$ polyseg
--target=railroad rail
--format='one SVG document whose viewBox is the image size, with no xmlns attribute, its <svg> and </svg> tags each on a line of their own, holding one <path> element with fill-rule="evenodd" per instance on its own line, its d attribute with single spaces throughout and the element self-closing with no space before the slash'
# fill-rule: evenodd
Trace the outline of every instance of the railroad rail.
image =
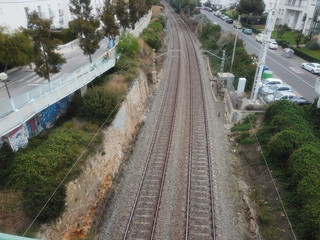
<svg viewBox="0 0 320 240">
<path fill-rule="evenodd" d="M 130 239 L 134 238 L 139 239 L 153 239 L 154 237 L 163 189 L 168 161 L 169 157 L 176 112 L 179 86 L 179 70 L 177 76 L 171 74 L 175 71 L 169 71 L 168 82 L 166 86 L 165 93 L 161 106 L 159 117 L 156 123 L 156 130 L 151 141 L 142 177 L 127 225 L 124 234 L 123 239 Z M 176 66 L 180 67 L 180 56 L 177 60 L 177 64 L 171 64 L 171 69 Z"/>
</svg>

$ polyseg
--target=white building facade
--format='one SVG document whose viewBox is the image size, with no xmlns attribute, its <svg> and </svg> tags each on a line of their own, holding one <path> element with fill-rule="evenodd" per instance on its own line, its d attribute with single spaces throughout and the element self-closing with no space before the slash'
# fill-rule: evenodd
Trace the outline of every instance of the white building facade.
<svg viewBox="0 0 320 240">
<path fill-rule="evenodd" d="M 73 18 L 69 10 L 69 0 L 0 0 L 0 26 L 7 27 L 10 32 L 21 27 L 27 28 L 28 15 L 33 11 L 37 11 L 42 19 L 50 19 L 52 23 L 51 26 L 52 29 L 68 28 L 68 22 L 72 20 Z M 96 17 L 100 13 L 104 5 L 102 0 L 92 0 L 91 4 L 93 8 L 93 13 Z"/>
<path fill-rule="evenodd" d="M 276 8 L 276 25 L 283 24 L 281 25 L 287 24 L 291 29 L 296 30 L 300 30 L 303 34 L 307 35 L 312 34 L 310 35 L 317 34 L 316 32 L 319 27 L 320 19 L 318 16 L 319 12 L 320 0 L 265 0 L 266 8 L 266 12 L 272 8 Z"/>
<path fill-rule="evenodd" d="M 224 8 L 228 8 L 232 6 L 234 6 L 240 1 L 238 0 L 211 0 L 211 5 L 212 3 L 215 7 L 223 9 Z M 202 0 L 202 2 L 207 2 L 206 0 Z"/>
</svg>

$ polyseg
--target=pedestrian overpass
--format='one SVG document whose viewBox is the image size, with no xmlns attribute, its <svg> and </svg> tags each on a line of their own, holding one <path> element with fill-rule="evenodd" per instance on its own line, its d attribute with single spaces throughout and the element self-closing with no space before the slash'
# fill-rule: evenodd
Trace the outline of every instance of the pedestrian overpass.
<svg viewBox="0 0 320 240">
<path fill-rule="evenodd" d="M 62 75 L 58 78 L 38 87 L 8 99 L 4 101 L 0 102 L 0 138 L 6 135 L 26 122 L 38 113 L 60 100 L 85 86 L 97 77 L 106 72 L 115 66 L 116 56 L 116 46 L 108 50 L 105 55 L 109 58 L 103 57 L 70 73 Z M 151 18 L 151 10 L 149 13 L 137 23 L 135 29 L 130 32 L 135 36 L 138 37 L 141 32 L 148 26 Z"/>
</svg>

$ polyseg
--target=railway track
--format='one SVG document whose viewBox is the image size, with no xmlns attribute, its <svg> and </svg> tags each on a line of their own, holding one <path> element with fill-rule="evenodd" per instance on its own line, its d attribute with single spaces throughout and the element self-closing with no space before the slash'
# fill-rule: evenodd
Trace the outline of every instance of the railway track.
<svg viewBox="0 0 320 240">
<path fill-rule="evenodd" d="M 123 239 L 155 239 L 162 196 L 165 194 L 164 189 L 167 167 L 170 160 L 170 153 L 175 125 L 176 114 L 178 106 L 178 98 L 181 81 L 186 81 L 188 100 L 186 127 L 188 132 L 187 161 L 187 171 L 185 197 L 184 223 L 185 229 L 182 234 L 178 239 L 194 240 L 205 239 L 216 239 L 214 203 L 210 148 L 208 119 L 206 105 L 206 97 L 204 91 L 204 85 L 199 66 L 199 57 L 195 45 L 193 37 L 188 28 L 179 16 L 173 12 L 172 8 L 165 2 L 170 22 L 172 26 L 173 48 L 184 52 L 183 58 L 181 53 L 170 66 L 168 80 L 165 90 L 165 95 L 162 101 L 160 111 L 159 117 L 156 122 L 156 128 L 149 146 L 142 177 L 126 227 L 124 232 Z M 181 73 L 184 69 L 188 69 L 183 80 L 181 77 Z"/>
<path fill-rule="evenodd" d="M 153 239 L 155 232 L 159 210 L 163 188 L 165 180 L 167 165 L 170 154 L 170 145 L 171 147 L 176 112 L 179 87 L 180 70 L 177 71 L 170 69 L 168 77 L 169 81 L 166 86 L 165 93 L 161 106 L 160 114 L 156 124 L 156 130 L 151 141 L 142 178 L 138 190 L 126 228 L 123 239 Z M 175 68 L 176 66 L 180 69 L 180 57 L 176 58 L 177 64 L 171 64 L 169 68 Z M 179 42 L 174 39 L 173 44 L 179 48 Z"/>
<path fill-rule="evenodd" d="M 179 20 L 181 23 L 181 28 L 184 28 L 187 45 L 187 59 L 189 66 L 190 96 L 190 103 L 189 140 L 188 172 L 186 206 L 186 210 L 185 239 L 192 239 L 196 240 L 205 239 L 216 239 L 215 215 L 214 204 L 212 170 L 212 162 L 210 152 L 210 146 L 208 120 L 205 95 L 204 90 L 204 80 L 201 75 L 199 65 L 199 60 L 192 34 L 183 21 Z"/>
</svg>

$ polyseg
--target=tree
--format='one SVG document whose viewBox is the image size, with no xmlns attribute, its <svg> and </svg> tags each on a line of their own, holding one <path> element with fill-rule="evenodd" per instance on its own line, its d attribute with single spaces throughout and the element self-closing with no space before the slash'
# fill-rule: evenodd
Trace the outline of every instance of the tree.
<svg viewBox="0 0 320 240">
<path fill-rule="evenodd" d="M 114 16 L 115 14 L 114 7 L 110 4 L 108 0 L 106 0 L 101 19 L 104 25 L 103 29 L 105 34 L 105 36 L 114 40 L 119 33 L 119 28 L 116 22 L 116 20 Z"/>
<path fill-rule="evenodd" d="M 125 29 L 129 27 L 130 23 L 129 15 L 127 9 L 128 11 L 128 4 L 123 0 L 118 0 L 116 4 L 115 11 L 116 15 L 120 22 L 120 25 Z"/>
<path fill-rule="evenodd" d="M 251 13 L 256 15 L 260 15 L 264 12 L 265 6 L 265 4 L 263 0 L 240 0 L 239 4 L 238 5 L 237 9 L 240 14 L 249 14 Z"/>
<path fill-rule="evenodd" d="M 300 32 L 302 31 L 294 31 L 293 33 L 296 44 L 296 47 L 299 48 L 299 44 L 300 44 L 304 37 L 304 35 Z"/>
<path fill-rule="evenodd" d="M 129 0 L 129 15 L 131 26 L 132 29 L 136 28 L 134 27 L 135 23 L 139 20 L 138 11 L 138 5 L 137 0 Z"/>
<path fill-rule="evenodd" d="M 31 63 L 34 56 L 33 43 L 29 36 L 25 34 L 20 31 L 17 31 L 12 34 L 5 34 L 4 32 L 0 32 L 0 62 L 4 67 L 4 72 L 6 72 L 9 66 L 12 67 L 22 66 L 27 65 Z"/>
<path fill-rule="evenodd" d="M 43 77 L 49 81 L 50 81 L 50 73 L 58 73 L 61 69 L 62 64 L 66 62 L 66 60 L 61 54 L 56 52 L 58 46 L 61 42 L 60 40 L 51 38 L 50 28 L 50 24 L 51 24 L 50 20 L 46 20 L 41 18 L 35 10 L 29 16 L 28 25 L 31 29 L 27 30 L 31 35 L 33 39 L 34 45 L 34 61 L 36 66 L 35 71 L 40 77 Z"/>
<path fill-rule="evenodd" d="M 283 24 L 281 24 L 277 26 L 277 31 L 276 29 L 277 33 L 277 39 L 280 39 L 284 33 L 288 30 L 289 30 L 289 28 L 287 24 L 281 25 Z"/>
<path fill-rule="evenodd" d="M 70 4 L 69 7 L 70 11 L 76 18 L 71 26 L 74 29 L 72 30 L 77 32 L 80 39 L 80 47 L 83 51 L 84 55 L 89 56 L 90 64 L 92 61 L 92 56 L 96 51 L 99 47 L 100 37 L 96 32 L 97 27 L 95 25 L 95 21 L 91 13 L 92 9 L 91 4 L 91 0 L 70 0 Z"/>
</svg>

